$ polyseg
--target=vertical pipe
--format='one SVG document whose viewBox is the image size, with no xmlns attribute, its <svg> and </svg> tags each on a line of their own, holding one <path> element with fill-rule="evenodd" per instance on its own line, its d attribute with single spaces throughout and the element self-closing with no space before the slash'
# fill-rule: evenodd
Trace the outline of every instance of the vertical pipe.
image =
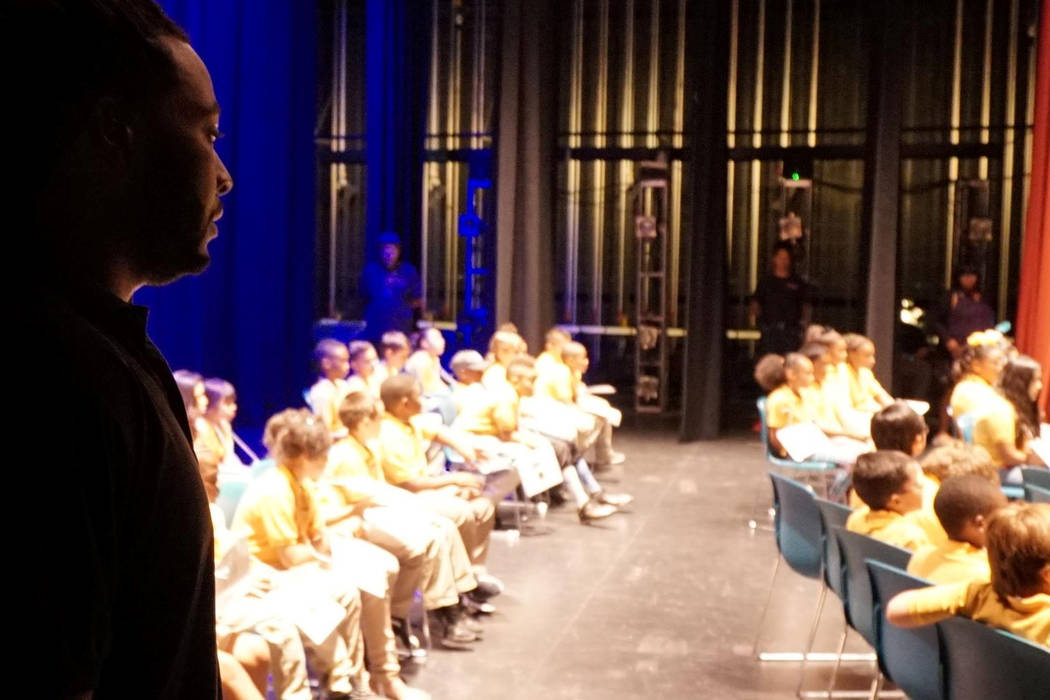
<svg viewBox="0 0 1050 700">
<path fill-rule="evenodd" d="M 737 122 L 736 118 L 738 45 L 739 19 L 739 0 L 732 0 L 731 11 L 731 30 L 730 34 L 727 111 L 727 144 L 730 149 L 736 146 L 736 136 Z M 732 271 L 733 263 L 734 192 L 735 182 L 735 162 L 730 159 L 728 163 L 727 186 L 727 215 L 726 238 L 727 267 Z"/>
<path fill-rule="evenodd" d="M 593 164 L 593 180 L 594 196 L 592 208 L 593 236 L 594 241 L 592 266 L 591 315 L 592 323 L 602 326 L 602 299 L 604 284 L 604 259 L 605 219 L 604 215 L 606 178 L 606 164 L 604 160 L 596 159 Z M 609 0 L 601 0 L 599 5 L 598 50 L 598 73 L 596 89 L 596 104 L 594 120 L 595 147 L 602 148 L 606 146 L 608 82 L 609 34 Z"/>
<path fill-rule="evenodd" d="M 984 43 L 982 74 L 982 87 L 980 128 L 980 143 L 985 144 L 989 143 L 990 130 L 991 88 L 992 78 L 991 74 L 992 68 L 992 51 L 994 12 L 994 0 L 986 0 L 985 12 Z M 979 172 L 978 177 L 983 180 L 988 179 L 988 158 L 982 156 L 979 160 Z"/>
<path fill-rule="evenodd" d="M 421 227 L 421 259 L 420 264 L 422 303 L 423 309 L 428 309 L 429 250 L 430 226 L 430 190 L 433 182 L 440 182 L 440 172 L 436 163 L 424 160 Z M 427 134 L 440 134 L 439 61 L 439 34 L 438 1 L 431 4 L 431 46 L 427 124 Z M 431 149 L 433 137 L 427 137 L 425 141 L 425 148 Z"/>
<path fill-rule="evenodd" d="M 816 146 L 816 135 L 818 119 L 818 90 L 819 66 L 820 18 L 821 7 L 820 0 L 814 0 L 814 13 L 812 35 L 812 44 L 808 115 L 808 127 L 807 142 L 810 147 Z"/>
<path fill-rule="evenodd" d="M 1002 180 L 1002 215 L 1000 227 L 1000 250 L 998 282 L 998 318 L 1006 317 L 1006 302 L 1010 264 L 1010 250 L 1012 223 L 1013 188 L 1016 184 L 1013 179 L 1015 163 L 1015 150 L 1016 94 L 1017 90 L 1016 83 L 1018 67 L 1017 47 L 1017 38 L 1019 19 L 1019 7 L 1018 0 L 1011 0 L 1009 20 L 1009 45 L 1007 57 L 1006 112 L 1003 142 L 1004 146 Z"/>
<path fill-rule="evenodd" d="M 625 314 L 625 283 L 627 248 L 627 239 L 633 229 L 633 220 L 628 218 L 633 210 L 629 202 L 630 193 L 627 184 L 633 180 L 633 162 L 622 159 L 619 163 L 619 185 L 617 191 L 618 232 L 616 258 L 617 262 L 616 289 L 616 308 L 619 315 Z M 619 141 L 621 146 L 626 148 L 633 146 L 634 140 L 631 133 L 634 128 L 634 0 L 625 0 L 624 42 L 623 57 L 624 63 L 619 127 L 621 132 Z"/>
<path fill-rule="evenodd" d="M 760 215 L 761 203 L 761 160 L 751 160 L 751 193 L 749 210 L 751 214 L 748 289 L 754 289 L 757 283 L 761 219 Z M 757 35 L 757 51 L 755 77 L 755 93 L 753 111 L 753 124 L 752 145 L 759 148 L 762 144 L 764 64 L 765 18 L 766 0 L 759 0 Z"/>
<path fill-rule="evenodd" d="M 669 267 L 666 288 L 669 300 L 667 325 L 676 325 L 678 311 L 681 246 L 682 173 L 683 167 L 681 160 L 671 160 L 670 185 L 671 189 L 670 224 L 668 236 Z M 673 123 L 673 146 L 680 148 L 684 146 L 685 74 L 685 52 L 686 0 L 679 0 L 677 10 L 677 25 L 674 104 Z"/>
<path fill-rule="evenodd" d="M 339 0 L 334 7 L 333 38 L 333 65 L 331 107 L 330 121 L 332 138 L 330 142 L 330 151 L 337 152 L 345 150 L 346 146 L 345 134 L 347 130 L 346 121 L 346 76 L 347 66 L 346 55 L 347 9 L 346 0 Z M 346 164 L 334 163 L 329 168 L 330 173 L 329 214 L 329 249 L 327 315 L 333 318 L 337 313 L 337 269 L 340 218 L 339 213 L 340 189 L 346 186 Z"/>
<path fill-rule="evenodd" d="M 787 147 L 791 145 L 791 136 L 790 132 L 791 124 L 790 116 L 792 43 L 793 9 L 793 0 L 787 0 L 785 17 L 784 38 L 784 47 L 782 88 L 780 118 L 780 135 L 779 142 L 781 147 Z"/>
<path fill-rule="evenodd" d="M 660 66 L 659 41 L 660 37 L 659 22 L 661 11 L 660 0 L 652 0 L 650 22 L 650 46 L 646 125 L 647 129 L 647 147 L 659 147 L 659 140 L 656 134 L 659 129 L 659 76 Z"/>
<path fill-rule="evenodd" d="M 580 169 L 580 163 L 570 155 L 567 159 L 566 168 L 567 177 L 566 240 L 567 249 L 565 293 L 568 316 L 571 323 L 577 323 L 578 240 Z M 574 0 L 572 9 L 573 13 L 571 35 L 571 46 L 569 112 L 569 133 L 567 146 L 571 148 L 579 145 L 582 125 L 582 35 L 583 13 L 582 0 Z"/>
<path fill-rule="evenodd" d="M 460 194 L 459 170 L 455 162 L 448 161 L 444 164 L 445 178 L 445 289 L 452 318 L 457 318 L 459 311 L 458 292 L 459 247 L 458 232 L 458 217 Z M 447 114 L 445 128 L 447 135 L 446 146 L 449 150 L 460 148 L 462 141 L 461 118 L 462 114 L 463 66 L 463 43 L 461 26 L 456 22 L 457 3 L 453 2 L 450 6 L 450 71 Z"/>
<path fill-rule="evenodd" d="M 964 0 L 956 0 L 956 11 L 954 23 L 954 42 L 952 94 L 949 139 L 951 144 L 958 145 L 960 140 L 961 82 L 962 40 L 963 30 L 963 8 Z M 953 156 L 949 160 L 948 185 L 948 204 L 946 253 L 944 275 L 945 288 L 950 288 L 952 281 L 952 272 L 954 252 L 955 207 L 955 199 L 959 169 L 959 159 Z"/>
</svg>

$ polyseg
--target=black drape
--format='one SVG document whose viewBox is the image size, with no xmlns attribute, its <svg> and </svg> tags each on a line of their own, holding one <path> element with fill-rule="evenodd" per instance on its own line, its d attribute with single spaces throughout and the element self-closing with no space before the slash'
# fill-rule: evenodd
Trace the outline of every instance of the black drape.
<svg viewBox="0 0 1050 700">
<path fill-rule="evenodd" d="M 554 158 L 557 100 L 557 32 L 553 22 L 553 3 L 549 0 L 509 0 L 504 7 L 501 55 L 502 59 L 497 144 L 497 175 L 496 322 L 514 321 L 531 348 L 540 347 L 543 334 L 553 320 L 553 197 L 556 175 Z"/>
<path fill-rule="evenodd" d="M 366 239 L 368 255 L 374 255 L 375 240 L 379 233 L 390 231 L 400 234 L 404 243 L 403 255 L 406 260 L 419 261 L 423 148 L 426 121 L 430 48 L 430 3 L 410 0 L 368 0 L 366 8 L 366 110 L 367 206 Z"/>
<path fill-rule="evenodd" d="M 687 14 L 687 64 L 697 71 L 694 91 L 689 95 L 687 119 L 692 137 L 693 199 L 692 231 L 683 231 L 683 239 L 688 243 L 688 302 L 683 404 L 680 440 L 687 441 L 715 438 L 719 433 L 721 424 L 723 351 L 725 334 L 725 311 L 727 279 L 725 241 L 726 223 L 727 151 L 726 140 L 730 4 L 723 2 L 689 3 Z"/>
</svg>

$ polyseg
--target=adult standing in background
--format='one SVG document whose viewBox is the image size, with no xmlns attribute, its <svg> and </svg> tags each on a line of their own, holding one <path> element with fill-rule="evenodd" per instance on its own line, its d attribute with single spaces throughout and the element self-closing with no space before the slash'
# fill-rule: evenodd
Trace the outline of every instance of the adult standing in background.
<svg viewBox="0 0 1050 700">
<path fill-rule="evenodd" d="M 377 342 L 385 331 L 394 330 L 410 333 L 414 330 L 413 326 L 421 307 L 421 284 L 419 272 L 412 264 L 402 260 L 401 238 L 395 233 L 387 232 L 379 236 L 379 260 L 367 263 L 362 273 L 360 284 L 360 293 L 366 304 L 365 314 L 366 332 L 369 338 Z"/>
<path fill-rule="evenodd" d="M 761 333 L 758 356 L 762 356 L 769 353 L 784 354 L 795 351 L 801 346 L 803 329 L 809 323 L 811 309 L 809 284 L 794 272 L 793 245 L 786 241 L 779 241 L 774 245 L 769 273 L 760 280 L 750 301 L 749 308 L 749 325 L 757 325 Z"/>
<path fill-rule="evenodd" d="M 11 273 L 29 273 L 14 309 L 18 331 L 10 340 L 17 366 L 43 368 L 15 379 L 21 410 L 14 422 L 15 463 L 35 466 L 13 475 L 11 507 L 29 510 L 10 531 L 21 531 L 27 551 L 10 554 L 18 569 L 18 614 L 26 614 L 12 665 L 32 683 L 35 698 L 218 698 L 220 690 L 216 651 L 212 528 L 182 399 L 167 363 L 145 333 L 147 309 L 130 303 L 135 290 L 203 271 L 209 262 L 208 243 L 216 237 L 222 197 L 232 188 L 232 179 L 215 151 L 219 111 L 208 70 L 183 33 L 152 0 L 37 0 L 5 4 L 6 48 L 17 56 L 17 66 L 5 62 L 5 87 L 22 104 L 31 106 L 36 137 L 12 146 L 20 188 L 14 230 L 27 248 Z M 64 405 L 61 431 L 55 431 L 57 401 Z M 31 671 L 33 662 L 47 664 L 42 673 Z"/>
<path fill-rule="evenodd" d="M 950 291 L 946 306 L 936 327 L 937 334 L 941 337 L 948 352 L 957 360 L 968 338 L 972 333 L 989 329 L 995 325 L 995 312 L 984 298 L 980 286 L 980 278 L 976 269 L 968 266 L 962 266 L 956 271 L 954 288 Z"/>
</svg>

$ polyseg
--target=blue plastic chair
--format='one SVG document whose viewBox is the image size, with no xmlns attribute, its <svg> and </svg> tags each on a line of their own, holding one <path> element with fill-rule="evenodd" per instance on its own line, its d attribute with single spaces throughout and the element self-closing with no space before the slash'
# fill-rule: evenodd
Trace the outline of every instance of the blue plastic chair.
<svg viewBox="0 0 1050 700">
<path fill-rule="evenodd" d="M 224 514 L 227 526 L 231 525 L 238 503 L 246 490 L 250 480 L 246 479 L 244 480 L 227 480 L 223 482 L 216 502 L 220 507 Z"/>
<path fill-rule="evenodd" d="M 1032 503 L 1045 503 L 1050 504 L 1050 489 L 1041 488 L 1041 487 L 1029 484 L 1024 484 L 1025 500 Z"/>
<path fill-rule="evenodd" d="M 820 515 L 812 490 L 807 486 L 770 470 L 774 496 L 774 534 L 779 554 L 774 570 L 766 600 L 761 613 L 753 647 L 759 659 L 763 659 L 765 655 L 757 650 L 782 560 L 793 570 L 806 578 L 820 579 L 822 571 L 822 552 Z M 818 616 L 823 604 L 823 599 L 827 589 L 822 588 L 818 605 Z M 781 657 L 781 653 L 774 653 L 773 657 Z"/>
<path fill-rule="evenodd" d="M 1050 649 L 1033 643 L 1009 633 L 966 618 L 954 617 L 937 623 L 936 627 L 940 642 L 942 662 L 944 666 L 945 697 L 949 700 L 971 700 L 991 698 L 998 700 L 1030 700 L 1050 697 Z"/>
<path fill-rule="evenodd" d="M 1022 476 L 1022 480 L 1025 485 L 1031 485 L 1045 489 L 1050 489 L 1050 469 L 1038 467 L 1022 467 L 1021 472 Z"/>
<path fill-rule="evenodd" d="M 839 549 L 838 541 L 833 532 L 833 528 L 844 528 L 847 520 L 852 511 L 848 506 L 828 500 L 817 498 L 816 502 L 821 515 L 825 583 L 845 605 L 846 594 L 842 555 Z"/>
<path fill-rule="evenodd" d="M 251 465 L 251 478 L 253 479 L 257 478 L 262 474 L 276 466 L 276 464 L 274 460 L 270 458 L 266 458 L 258 461 Z"/>
<path fill-rule="evenodd" d="M 888 601 L 900 592 L 928 586 L 929 582 L 911 575 L 902 570 L 877 561 L 867 560 L 867 566 L 875 607 L 875 623 L 879 668 L 884 675 L 904 691 L 910 700 L 943 700 L 939 642 L 935 627 L 901 628 L 888 623 L 885 616 L 885 607 Z"/>
<path fill-rule="evenodd" d="M 807 461 L 797 462 L 793 460 L 780 457 L 774 454 L 769 440 L 768 415 L 766 405 L 767 401 L 766 397 L 760 397 L 756 403 L 760 419 L 760 435 L 767 461 L 773 466 L 779 469 L 821 475 L 836 470 L 835 463 L 816 461 Z M 828 496 L 828 485 L 822 475 L 821 482 L 824 496 Z"/>
</svg>

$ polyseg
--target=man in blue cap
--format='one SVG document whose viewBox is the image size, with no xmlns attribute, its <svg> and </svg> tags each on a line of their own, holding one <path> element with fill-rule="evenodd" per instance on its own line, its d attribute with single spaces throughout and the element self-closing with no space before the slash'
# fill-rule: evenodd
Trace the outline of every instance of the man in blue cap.
<svg viewBox="0 0 1050 700">
<path fill-rule="evenodd" d="M 421 285 L 419 273 L 413 265 L 401 260 L 401 239 L 396 233 L 384 232 L 378 238 L 380 261 L 367 263 L 361 276 L 360 293 L 366 304 L 365 317 L 368 336 L 377 339 L 387 330 L 396 330 L 408 333 L 413 331 L 414 314 L 421 308 Z"/>
</svg>

